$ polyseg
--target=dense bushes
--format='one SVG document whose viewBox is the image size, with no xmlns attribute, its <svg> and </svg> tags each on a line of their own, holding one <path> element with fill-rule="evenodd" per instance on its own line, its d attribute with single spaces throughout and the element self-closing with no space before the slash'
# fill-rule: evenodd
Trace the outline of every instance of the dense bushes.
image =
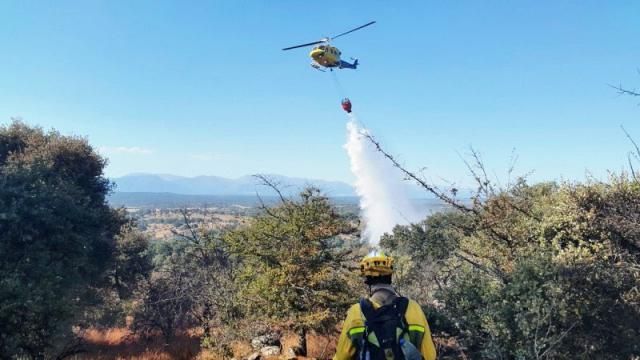
<svg viewBox="0 0 640 360">
<path fill-rule="evenodd" d="M 271 207 L 263 207 L 261 213 L 244 226 L 219 232 L 191 226 L 188 212 L 183 212 L 188 231 L 176 233 L 178 237 L 174 242 L 160 246 L 157 250 L 154 275 L 149 283 L 149 288 L 136 315 L 135 329 L 145 332 L 160 330 L 168 339 L 180 324 L 182 328 L 195 326 L 203 328 L 203 345 L 228 350 L 231 341 L 253 336 L 258 325 L 271 326 L 297 331 L 302 335 L 308 330 L 332 330 L 354 297 L 355 278 L 349 268 L 354 263 L 352 250 L 344 246 L 344 240 L 358 229 L 342 215 L 338 214 L 328 200 L 315 189 L 302 191 L 299 198 L 291 199 L 282 198 L 280 203 Z M 300 351 L 305 352 L 303 341 Z"/>
<path fill-rule="evenodd" d="M 486 196 L 476 198 L 472 205 L 460 210 L 436 215 L 417 225 L 397 228 L 382 240 L 383 245 L 400 255 L 404 267 L 412 270 L 400 273 L 398 281 L 402 288 L 439 308 L 438 312 L 455 324 L 459 337 L 473 358 L 565 359 L 588 358 L 628 359 L 640 353 L 637 341 L 640 336 L 640 254 L 639 250 L 640 185 L 625 177 L 617 177 L 607 183 L 569 184 L 542 184 L 531 186 L 522 181 L 507 190 L 487 192 Z"/>
<path fill-rule="evenodd" d="M 186 210 L 173 241 L 149 246 L 148 242 L 122 214 L 106 205 L 105 197 L 111 186 L 102 173 L 105 163 L 83 139 L 69 137 L 16 123 L 0 129 L 0 354 L 9 356 L 50 357 L 73 351 L 74 327 L 123 325 L 125 315 L 134 315 L 133 329 L 142 334 L 162 334 L 167 341 L 179 331 L 199 326 L 205 346 L 229 350 L 228 344 L 264 324 L 299 330 L 302 335 L 309 329 L 331 331 L 360 292 L 353 266 L 363 250 L 357 238 L 357 222 L 340 212 L 316 189 L 307 189 L 294 199 L 282 198 L 278 205 L 262 208 L 259 214 L 247 223 L 221 231 L 193 225 Z M 640 185 L 634 176 L 621 175 L 606 182 L 527 184 L 523 179 L 505 189 L 496 189 L 479 176 L 479 193 L 468 202 L 440 196 L 452 205 L 452 210 L 432 215 L 418 224 L 397 227 L 380 242 L 397 257 L 396 283 L 402 292 L 424 304 L 435 336 L 456 338 L 470 358 L 505 359 L 564 359 L 583 358 L 630 359 L 639 355 L 640 321 Z"/>
<path fill-rule="evenodd" d="M 229 233 L 226 240 L 234 253 L 238 255 L 242 263 L 241 271 L 243 299 L 253 299 L 247 303 L 247 312 L 255 317 L 274 318 L 284 322 L 291 322 L 301 327 L 318 328 L 332 326 L 352 299 L 349 283 L 350 275 L 345 269 L 350 263 L 349 251 L 338 247 L 337 236 L 353 233 L 356 229 L 336 213 L 326 198 L 314 189 L 307 189 L 302 193 L 299 201 L 286 200 L 279 206 L 267 210 L 259 216 L 248 226 Z"/>
</svg>

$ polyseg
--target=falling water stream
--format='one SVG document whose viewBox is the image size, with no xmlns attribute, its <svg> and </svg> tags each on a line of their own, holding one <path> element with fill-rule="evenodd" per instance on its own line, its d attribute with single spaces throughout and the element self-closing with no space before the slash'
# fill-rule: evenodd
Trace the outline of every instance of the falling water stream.
<svg viewBox="0 0 640 360">
<path fill-rule="evenodd" d="M 351 172 L 356 176 L 355 187 L 360 200 L 360 207 L 364 221 L 363 237 L 373 246 L 377 246 L 383 233 L 390 233 L 395 226 L 419 221 L 421 216 L 411 203 L 400 171 L 391 164 L 375 147 L 364 134 L 370 133 L 357 120 L 354 114 L 350 112 L 347 127 L 347 142 L 344 146 L 350 159 Z"/>
</svg>

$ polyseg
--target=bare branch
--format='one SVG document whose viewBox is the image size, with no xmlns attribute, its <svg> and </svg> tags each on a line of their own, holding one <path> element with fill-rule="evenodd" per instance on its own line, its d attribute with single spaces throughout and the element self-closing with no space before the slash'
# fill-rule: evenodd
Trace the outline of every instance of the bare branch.
<svg viewBox="0 0 640 360">
<path fill-rule="evenodd" d="M 475 210 L 466 206 L 452 198 L 439 191 L 436 187 L 429 184 L 421 178 L 406 169 L 391 155 L 384 150 L 382 148 L 379 142 L 374 139 L 369 133 L 363 132 L 362 135 L 366 137 L 375 147 L 381 154 L 391 161 L 393 165 L 401 171 L 404 175 L 413 180 L 426 190 L 437 197 L 439 199 L 457 209 L 466 212 L 475 212 Z"/>
<path fill-rule="evenodd" d="M 541 354 L 540 353 L 539 357 L 545 357 L 547 353 L 551 350 L 563 340 L 573 329 L 577 324 L 577 322 L 574 322 L 569 328 L 557 336 L 557 338 L 552 341 L 548 346 L 546 350 Z"/>
<path fill-rule="evenodd" d="M 629 165 L 632 176 L 635 181 L 638 182 L 638 179 L 636 175 L 636 172 L 633 165 L 632 159 L 631 159 L 633 154 L 631 153 L 629 153 L 628 156 L 628 165 Z"/>
<path fill-rule="evenodd" d="M 636 96 L 640 96 L 640 92 L 638 92 L 634 89 L 631 90 L 623 88 L 622 85 L 614 86 L 616 85 L 607 84 L 611 87 L 616 90 L 618 94 L 623 95 Z"/>
<path fill-rule="evenodd" d="M 256 174 L 252 176 L 262 181 L 262 185 L 263 185 L 268 187 L 275 191 L 283 204 L 287 204 L 289 202 L 288 201 L 284 196 L 279 188 L 279 184 L 274 181 L 265 175 L 261 174 Z"/>
<path fill-rule="evenodd" d="M 511 185 L 511 179 L 513 174 L 515 170 L 515 167 L 519 158 L 519 157 L 516 152 L 516 148 L 513 148 L 512 151 L 508 169 L 507 174 L 508 177 L 507 182 L 507 186 L 510 187 Z"/>
<path fill-rule="evenodd" d="M 620 126 L 625 135 L 629 140 L 632 144 L 634 146 L 635 152 L 630 152 L 629 156 L 628 157 L 628 161 L 632 175 L 635 181 L 639 181 L 638 180 L 636 176 L 636 173 L 632 164 L 631 157 L 632 156 L 637 160 L 639 159 L 640 155 L 640 148 L 633 138 L 631 136 L 626 130 L 622 124 L 621 126 Z"/>
<path fill-rule="evenodd" d="M 621 128 L 625 134 L 628 139 L 630 140 L 634 147 L 636 151 L 635 153 L 636 155 L 640 155 L 640 148 L 635 141 L 626 130 L 622 124 L 621 127 Z"/>
<path fill-rule="evenodd" d="M 478 185 L 478 195 L 484 195 L 485 198 L 491 195 L 495 192 L 490 180 L 489 180 L 484 163 L 479 152 L 472 147 L 470 147 L 470 154 L 473 160 L 473 164 L 470 164 L 466 159 L 461 156 L 461 158 L 467 167 L 474 179 Z"/>
<path fill-rule="evenodd" d="M 179 210 L 180 213 L 183 217 L 185 224 L 187 227 L 192 236 L 192 241 L 196 243 L 199 243 L 199 238 L 197 233 L 193 227 L 192 226 L 188 211 L 188 210 L 184 208 Z"/>
<path fill-rule="evenodd" d="M 285 221 L 283 218 L 271 210 L 271 208 L 266 205 L 259 193 L 256 192 L 256 195 L 260 203 L 260 209 L 266 213 L 268 215 L 281 221 Z"/>
<path fill-rule="evenodd" d="M 505 276 L 496 269 L 491 269 L 473 260 L 468 257 L 463 255 L 459 251 L 453 255 L 468 263 L 477 269 L 499 280 L 504 283 L 505 281 Z"/>
</svg>

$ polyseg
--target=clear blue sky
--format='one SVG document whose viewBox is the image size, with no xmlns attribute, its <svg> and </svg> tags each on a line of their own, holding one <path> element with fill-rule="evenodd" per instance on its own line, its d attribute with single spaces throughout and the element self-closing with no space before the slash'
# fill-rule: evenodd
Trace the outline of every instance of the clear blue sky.
<svg viewBox="0 0 640 360">
<path fill-rule="evenodd" d="M 362 67 L 356 71 L 343 70 L 337 74 L 359 117 L 390 150 L 411 168 L 427 167 L 426 174 L 437 183 L 442 178 L 465 184 L 466 170 L 460 158 L 471 145 L 481 151 L 491 171 L 504 175 L 513 147 L 519 155 L 518 172 L 535 171 L 532 180 L 563 179 L 582 180 L 588 171 L 598 177 L 624 166 L 630 146 L 619 127 L 621 123 L 640 140 L 640 99 L 617 96 L 607 83 L 640 87 L 640 46 L 640 1 L 519 1 L 515 2 L 369 1 L 45 1 L 9 0 L 0 2 L 0 122 L 5 123 L 17 115 L 32 124 L 86 137 L 109 158 L 108 176 L 145 172 L 236 177 L 256 173 L 279 173 L 284 175 L 352 181 L 343 144 L 345 140 L 345 117 L 339 106 L 340 96 L 330 74 L 318 72 L 308 67 L 307 49 L 284 52 L 280 48 L 344 31 L 374 19 L 378 24 L 334 42 L 347 57 L 359 57 Z"/>
</svg>

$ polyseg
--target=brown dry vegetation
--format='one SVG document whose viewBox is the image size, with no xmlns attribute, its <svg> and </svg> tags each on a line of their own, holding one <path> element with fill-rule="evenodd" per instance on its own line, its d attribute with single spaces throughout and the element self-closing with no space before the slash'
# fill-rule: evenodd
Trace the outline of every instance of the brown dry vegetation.
<svg viewBox="0 0 640 360">
<path fill-rule="evenodd" d="M 176 336 L 169 344 L 165 344 L 161 335 L 145 338 L 134 334 L 126 328 L 111 328 L 106 330 L 90 329 L 83 332 L 82 337 L 86 345 L 86 352 L 73 358 L 77 360 L 92 359 L 101 359 L 161 360 L 176 359 L 222 360 L 222 356 L 212 351 L 200 349 L 200 335 L 195 331 L 190 331 Z M 321 359 L 328 359 L 332 357 L 335 351 L 338 333 L 331 336 L 325 336 L 314 333 L 307 334 L 308 358 Z M 245 341 L 237 341 L 232 344 L 233 357 L 237 359 L 245 358 L 254 352 L 249 343 Z M 283 349 L 293 346 L 297 341 L 296 335 L 292 333 L 285 333 L 281 340 Z"/>
<path fill-rule="evenodd" d="M 145 224 L 145 229 L 141 232 L 153 240 L 170 240 L 175 238 L 175 231 L 182 233 L 188 231 L 184 226 L 184 215 L 181 211 L 185 209 L 157 209 L 153 210 L 148 210 L 143 213 L 138 214 L 139 220 Z M 225 213 L 230 210 L 227 208 L 216 211 L 204 208 L 192 208 L 186 209 L 189 214 L 189 220 L 193 226 L 197 227 L 202 230 L 209 231 L 233 228 L 247 223 L 249 217 L 245 215 Z"/>
<path fill-rule="evenodd" d="M 146 338 L 135 335 L 125 328 L 113 328 L 104 330 L 90 329 L 83 333 L 83 338 L 87 344 L 85 353 L 77 357 L 77 359 L 125 359 L 148 360 L 187 359 L 194 359 L 200 355 L 199 337 L 193 333 L 178 334 L 168 345 L 164 343 L 162 336 L 157 336 L 150 338 Z"/>
<path fill-rule="evenodd" d="M 167 345 L 163 341 L 160 335 L 147 339 L 135 335 L 125 328 L 113 328 L 104 330 L 90 329 L 84 332 L 83 338 L 87 345 L 87 352 L 74 358 L 78 360 L 91 359 L 120 359 L 143 360 L 191 359 L 204 360 L 223 360 L 222 356 L 213 351 L 200 348 L 199 340 L 201 335 L 196 331 L 191 331 L 179 335 Z M 322 335 L 312 332 L 307 335 L 307 357 L 298 357 L 298 360 L 309 359 L 331 359 L 335 352 L 340 329 L 338 326 L 333 335 Z M 466 358 L 455 338 L 441 338 L 435 337 L 434 341 L 441 359 L 466 359 Z M 232 343 L 231 347 L 234 359 L 244 359 L 254 352 L 249 342 L 245 341 L 237 341 Z M 298 341 L 297 335 L 293 333 L 284 333 L 281 339 L 281 348 L 285 349 L 295 346 Z"/>
</svg>

